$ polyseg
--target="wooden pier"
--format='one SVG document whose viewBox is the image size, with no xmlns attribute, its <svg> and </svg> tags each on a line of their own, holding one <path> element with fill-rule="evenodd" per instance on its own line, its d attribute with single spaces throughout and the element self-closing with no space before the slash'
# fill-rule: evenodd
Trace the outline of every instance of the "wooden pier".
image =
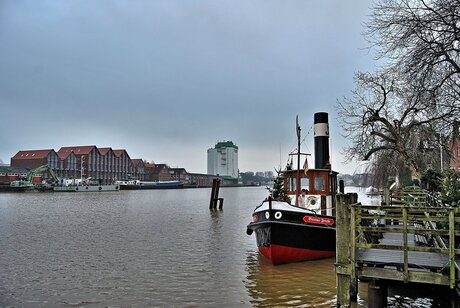
<svg viewBox="0 0 460 308">
<path fill-rule="evenodd" d="M 389 198 L 380 206 L 368 206 L 357 203 L 357 195 L 351 194 L 337 196 L 337 249 L 336 264 L 337 286 L 337 307 L 349 307 L 352 301 L 356 300 L 359 280 L 372 280 L 369 284 L 369 307 L 385 307 L 387 298 L 387 286 L 397 282 L 426 284 L 444 286 L 451 296 L 452 307 L 457 307 L 457 298 L 459 287 L 459 264 L 457 260 L 460 250 L 456 248 L 456 239 L 460 234 L 460 229 L 454 225 L 460 222 L 459 208 L 445 205 L 425 191 L 418 189 L 400 191 L 397 197 Z"/>
</svg>

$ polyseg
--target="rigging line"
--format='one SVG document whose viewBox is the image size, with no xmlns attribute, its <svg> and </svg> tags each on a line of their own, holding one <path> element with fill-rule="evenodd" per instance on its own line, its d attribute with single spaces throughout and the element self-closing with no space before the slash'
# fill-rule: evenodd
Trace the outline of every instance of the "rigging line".
<svg viewBox="0 0 460 308">
<path fill-rule="evenodd" d="M 313 127 L 313 124 L 312 124 L 309 129 L 307 133 L 304 137 L 301 142 L 301 144 L 304 143 L 304 142 L 307 136 L 308 137 L 309 136 Z"/>
<path fill-rule="evenodd" d="M 296 142 L 291 148 L 293 149 L 289 152 L 288 157 L 286 163 L 289 163 L 290 155 L 294 154 L 297 150 L 297 147 Z M 307 133 L 304 137 L 301 142 L 301 144 L 303 144 L 305 140 L 310 134 L 314 126 L 314 124 L 312 124 L 309 128 Z M 307 146 L 307 152 L 309 151 Z"/>
<path fill-rule="evenodd" d="M 310 134 L 314 126 L 314 124 L 312 124 L 309 128 L 308 132 L 305 135 L 301 141 L 301 145 L 303 144 L 305 140 Z M 290 154 L 293 154 L 297 149 L 297 144 L 295 143 L 291 148 L 293 149 L 290 152 Z"/>
</svg>

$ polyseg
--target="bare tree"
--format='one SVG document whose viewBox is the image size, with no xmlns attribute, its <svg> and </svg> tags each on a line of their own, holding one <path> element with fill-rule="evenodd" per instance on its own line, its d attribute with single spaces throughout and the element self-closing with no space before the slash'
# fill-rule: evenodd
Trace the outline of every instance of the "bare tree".
<svg viewBox="0 0 460 308">
<path fill-rule="evenodd" d="M 352 96 L 344 99 L 338 103 L 339 120 L 351 144 L 346 150 L 348 158 L 368 159 L 378 152 L 392 152 L 394 157 L 404 162 L 418 178 L 425 165 L 433 163 L 433 155 L 420 155 L 437 145 L 442 144 L 447 149 L 445 137 L 453 121 L 460 116 L 460 29 L 460 2 L 451 0 L 382 0 L 374 8 L 367 29 L 366 35 L 372 47 L 377 48 L 380 58 L 386 60 L 384 67 L 377 73 L 357 73 L 355 77 L 356 88 L 352 92 Z"/>
<path fill-rule="evenodd" d="M 378 50 L 380 57 L 389 60 L 392 68 L 398 70 L 407 81 L 418 84 L 421 89 L 434 92 L 434 96 L 443 91 L 447 91 L 446 95 L 458 100 L 460 65 L 459 59 L 460 19 L 460 4 L 458 0 L 381 0 L 373 9 L 370 20 L 366 25 L 367 29 L 366 36 L 374 47 Z"/>
<path fill-rule="evenodd" d="M 355 77 L 356 89 L 352 91 L 352 97 L 344 99 L 338 103 L 339 122 L 344 130 L 344 135 L 351 140 L 351 144 L 346 150 L 346 156 L 367 160 L 377 153 L 383 151 L 396 152 L 397 158 L 405 162 L 415 175 L 419 175 L 421 169 L 425 162 L 419 160 L 420 146 L 430 147 L 437 143 L 435 131 L 431 126 L 440 119 L 439 113 L 432 113 L 432 105 L 421 99 L 419 94 L 401 82 L 397 81 L 394 73 L 387 72 L 379 75 L 373 75 L 359 72 Z"/>
</svg>

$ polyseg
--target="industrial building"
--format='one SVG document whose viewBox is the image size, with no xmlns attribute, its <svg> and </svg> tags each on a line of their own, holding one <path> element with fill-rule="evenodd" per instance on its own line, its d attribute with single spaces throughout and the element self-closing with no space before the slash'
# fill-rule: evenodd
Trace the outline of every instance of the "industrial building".
<svg viewBox="0 0 460 308">
<path fill-rule="evenodd" d="M 208 149 L 207 154 L 207 173 L 211 175 L 217 175 L 225 179 L 230 180 L 234 180 L 238 181 L 238 147 L 231 141 L 226 141 L 222 142 L 218 142 L 214 148 Z"/>
</svg>

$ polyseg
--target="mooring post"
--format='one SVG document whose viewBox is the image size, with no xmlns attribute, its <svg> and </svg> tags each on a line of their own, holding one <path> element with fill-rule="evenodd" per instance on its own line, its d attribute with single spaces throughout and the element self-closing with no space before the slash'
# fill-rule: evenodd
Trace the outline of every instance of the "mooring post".
<svg viewBox="0 0 460 308">
<path fill-rule="evenodd" d="M 344 194 L 344 189 L 345 185 L 344 187 L 344 182 L 343 180 L 339 180 L 339 192 L 340 194 Z"/>
<path fill-rule="evenodd" d="M 368 285 L 368 307 L 377 308 L 383 308 L 387 306 L 387 287 L 386 283 L 380 280 L 373 279 Z"/>
<path fill-rule="evenodd" d="M 214 179 L 213 180 L 209 208 L 212 209 L 216 209 L 218 201 L 219 201 L 219 209 L 222 209 L 223 207 L 223 198 L 219 198 L 220 179 L 216 179 L 218 178 Z"/>
<path fill-rule="evenodd" d="M 216 188 L 215 191 L 214 203 L 213 208 L 215 209 L 217 208 L 217 204 L 219 199 L 220 181 L 221 183 L 220 179 L 215 179 L 215 184 Z"/>
<path fill-rule="evenodd" d="M 358 193 L 346 193 L 350 198 L 348 206 L 350 223 L 350 233 L 349 245 L 350 249 L 349 254 L 350 258 L 349 259 L 351 264 L 350 269 L 350 297 L 351 301 L 356 302 L 358 293 L 358 280 L 356 276 L 355 264 L 356 262 L 355 236 L 355 222 L 356 224 L 355 209 L 350 205 L 358 203 Z"/>
<path fill-rule="evenodd" d="M 350 208 L 352 197 L 351 195 L 345 195 L 337 195 L 336 218 L 336 263 L 335 265 L 337 289 L 337 307 L 350 307 L 351 303 L 351 284 L 352 266 L 354 266 L 350 261 Z"/>
<path fill-rule="evenodd" d="M 219 209 L 222 210 L 223 208 L 223 203 L 224 199 L 222 198 L 218 198 L 219 202 Z"/>
<path fill-rule="evenodd" d="M 216 186 L 216 179 L 213 179 L 211 193 L 210 200 L 209 209 L 213 209 L 214 205 L 215 194 Z"/>
</svg>

